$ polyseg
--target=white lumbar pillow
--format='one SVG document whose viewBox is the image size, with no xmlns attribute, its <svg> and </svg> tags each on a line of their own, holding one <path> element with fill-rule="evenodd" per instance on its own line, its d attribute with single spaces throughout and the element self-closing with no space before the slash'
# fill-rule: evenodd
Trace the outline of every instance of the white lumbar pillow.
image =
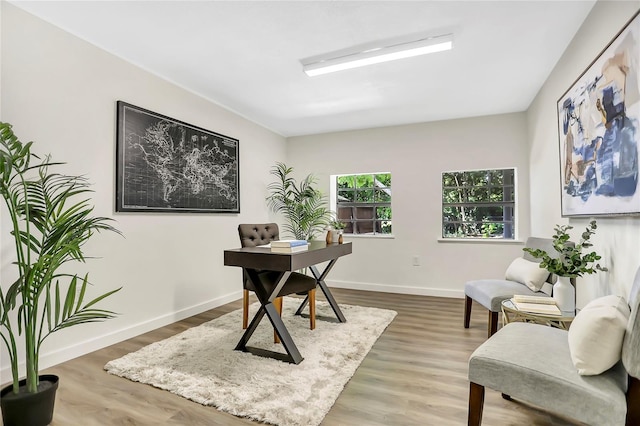
<svg viewBox="0 0 640 426">
<path fill-rule="evenodd" d="M 519 257 L 512 262 L 508 268 L 505 275 L 505 279 L 521 283 L 525 285 L 533 291 L 539 292 L 550 273 L 545 268 L 540 268 L 539 263 L 529 261 L 523 258 Z"/>
<path fill-rule="evenodd" d="M 577 314 L 568 331 L 568 341 L 572 361 L 580 375 L 597 375 L 607 370 L 613 366 L 620 360 L 623 340 L 630 313 L 629 306 L 624 298 L 616 295 L 609 295 L 591 301 Z"/>
</svg>

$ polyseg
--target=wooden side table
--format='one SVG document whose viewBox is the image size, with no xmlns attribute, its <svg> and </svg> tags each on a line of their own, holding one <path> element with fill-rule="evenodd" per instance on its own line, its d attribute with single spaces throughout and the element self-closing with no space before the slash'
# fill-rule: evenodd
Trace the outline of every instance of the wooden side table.
<svg viewBox="0 0 640 426">
<path fill-rule="evenodd" d="M 511 299 L 507 299 L 502 302 L 501 306 L 503 322 L 503 325 L 517 321 L 541 324 L 561 329 L 568 330 L 575 317 L 575 312 L 562 311 L 560 316 L 537 313 L 527 312 L 519 310 L 513 303 Z"/>
</svg>

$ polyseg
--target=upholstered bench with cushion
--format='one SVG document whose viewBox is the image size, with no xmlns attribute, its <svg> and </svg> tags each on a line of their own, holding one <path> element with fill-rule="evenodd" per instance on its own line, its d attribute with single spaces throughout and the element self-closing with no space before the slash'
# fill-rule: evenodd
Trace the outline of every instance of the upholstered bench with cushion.
<svg viewBox="0 0 640 426">
<path fill-rule="evenodd" d="M 522 295 L 550 296 L 554 277 L 545 270 L 539 267 L 540 260 L 533 257 L 528 252 L 523 252 L 523 256 L 514 260 L 506 271 L 504 279 L 482 279 L 470 281 L 465 284 L 465 304 L 464 327 L 469 329 L 472 301 L 474 300 L 484 307 L 489 310 L 488 337 L 496 332 L 498 323 L 498 315 L 501 310 L 501 302 L 517 294 Z M 529 237 L 526 242 L 525 247 L 544 250 L 550 254 L 557 253 L 553 246 L 553 239 Z"/>
<path fill-rule="evenodd" d="M 530 323 L 509 323 L 474 351 L 469 361 L 469 374 L 470 388 L 468 425 L 481 425 L 485 387 L 501 392 L 507 399 L 514 398 L 595 426 L 622 425 L 640 425 L 640 316 L 639 311 L 640 269 L 637 270 L 628 305 L 626 299 L 618 296 L 606 296 L 590 302 L 579 312 L 568 331 Z"/>
</svg>

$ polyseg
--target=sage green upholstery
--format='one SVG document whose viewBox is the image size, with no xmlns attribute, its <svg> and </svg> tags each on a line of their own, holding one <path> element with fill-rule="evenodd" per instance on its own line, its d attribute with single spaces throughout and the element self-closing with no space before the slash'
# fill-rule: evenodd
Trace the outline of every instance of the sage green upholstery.
<svg viewBox="0 0 640 426">
<path fill-rule="evenodd" d="M 472 299 L 489 310 L 488 337 L 497 331 L 498 314 L 501 310 L 501 302 L 518 294 L 548 297 L 548 295 L 542 292 L 534 292 L 525 285 L 521 283 L 504 279 L 479 279 L 466 282 L 464 290 L 465 292 L 465 306 L 464 327 L 469 329 L 471 311 Z M 525 243 L 525 247 L 544 250 L 552 256 L 557 255 L 557 253 L 553 246 L 553 240 L 547 238 L 529 237 Z M 538 263 L 541 261 L 535 258 L 528 253 L 523 251 L 523 257 L 527 260 Z M 555 277 L 550 273 L 547 282 L 551 283 L 555 282 Z"/>
<path fill-rule="evenodd" d="M 545 293 L 533 291 L 523 284 L 518 282 L 501 279 L 482 279 L 467 282 L 465 285 L 465 296 L 472 299 L 492 312 L 501 312 L 501 305 L 502 301 L 512 298 L 515 294 L 524 295 L 547 296 Z"/>
<path fill-rule="evenodd" d="M 492 389 L 519 400 L 580 421 L 593 426 L 638 425 L 640 420 L 627 418 L 629 406 L 637 407 L 640 401 L 635 400 L 630 406 L 629 395 L 637 395 L 638 383 L 636 379 L 640 378 L 640 302 L 640 268 L 638 268 L 629 298 L 631 312 L 624 339 L 622 351 L 622 360 L 609 370 L 597 375 L 585 376 L 579 375 L 571 360 L 567 335 L 567 331 L 533 323 L 511 323 L 505 326 L 474 351 L 470 358 L 468 375 L 470 383 L 469 425 L 479 425 L 481 421 L 482 403 L 485 387 Z M 629 382 L 633 385 L 634 392 L 628 391 Z"/>
</svg>

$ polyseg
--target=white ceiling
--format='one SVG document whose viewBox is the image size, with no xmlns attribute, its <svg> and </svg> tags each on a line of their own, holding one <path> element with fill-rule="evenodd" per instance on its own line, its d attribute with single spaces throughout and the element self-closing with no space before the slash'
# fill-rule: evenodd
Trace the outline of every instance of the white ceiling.
<svg viewBox="0 0 640 426">
<path fill-rule="evenodd" d="M 522 111 L 526 110 L 596 1 L 177 1 L 11 1 L 15 5 L 147 70 L 217 103 L 284 136 L 290 136 Z M 425 32 L 437 34 L 454 32 L 454 50 L 315 77 L 308 77 L 302 72 L 301 59 L 378 40 Z"/>
</svg>

